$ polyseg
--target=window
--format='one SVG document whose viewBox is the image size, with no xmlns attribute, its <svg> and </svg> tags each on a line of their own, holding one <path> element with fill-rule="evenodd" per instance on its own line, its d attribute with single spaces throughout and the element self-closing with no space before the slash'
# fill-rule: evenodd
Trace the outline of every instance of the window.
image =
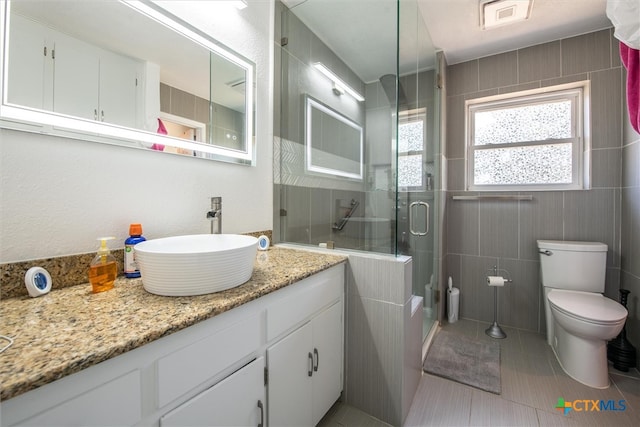
<svg viewBox="0 0 640 427">
<path fill-rule="evenodd" d="M 588 144 L 583 135 L 589 135 L 584 129 L 587 114 L 588 82 L 579 83 L 466 101 L 467 117 L 467 190 L 557 190 L 585 188 L 588 162 L 584 159 L 588 152 Z"/>
<path fill-rule="evenodd" d="M 426 115 L 426 109 L 422 108 L 418 109 L 405 111 L 399 113 L 398 127 L 398 185 L 402 191 L 421 190 L 425 190 L 424 173 L 425 160 L 424 157 L 425 153 Z"/>
</svg>

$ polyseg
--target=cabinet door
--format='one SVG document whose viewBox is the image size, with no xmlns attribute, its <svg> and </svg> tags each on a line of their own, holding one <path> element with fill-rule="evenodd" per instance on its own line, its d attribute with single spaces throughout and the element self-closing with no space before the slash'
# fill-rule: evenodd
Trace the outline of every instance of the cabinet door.
<svg viewBox="0 0 640 427">
<path fill-rule="evenodd" d="M 260 357 L 212 387 L 204 391 L 159 419 L 161 427 L 176 426 L 254 426 L 263 425 L 266 418 L 265 407 L 264 358 Z"/>
<path fill-rule="evenodd" d="M 54 61 L 54 111 L 60 113 L 91 120 L 98 119 L 98 93 L 99 59 L 95 47 L 61 33 L 56 33 Z"/>
<path fill-rule="evenodd" d="M 311 415 L 312 411 L 312 405 L 311 386 L 313 370 L 312 349 L 312 332 L 310 323 L 307 323 L 267 349 L 269 373 L 268 385 L 269 409 L 269 426 L 295 426 L 299 427 L 312 425 Z"/>
<path fill-rule="evenodd" d="M 102 51 L 100 57 L 99 115 L 98 120 L 127 127 L 135 127 L 136 123 L 136 99 L 137 63 L 132 59 L 106 51 Z"/>
<path fill-rule="evenodd" d="M 342 302 L 338 302 L 321 313 L 312 321 L 313 333 L 313 342 L 314 364 L 312 397 L 313 401 L 313 423 L 315 426 L 338 399 L 342 390 L 343 344 L 343 315 Z"/>
<path fill-rule="evenodd" d="M 45 68 L 51 57 L 51 48 L 46 46 L 47 36 L 44 27 L 15 13 L 11 18 L 9 54 L 8 90 L 7 97 L 9 103 L 40 109 L 47 109 L 45 102 Z"/>
</svg>

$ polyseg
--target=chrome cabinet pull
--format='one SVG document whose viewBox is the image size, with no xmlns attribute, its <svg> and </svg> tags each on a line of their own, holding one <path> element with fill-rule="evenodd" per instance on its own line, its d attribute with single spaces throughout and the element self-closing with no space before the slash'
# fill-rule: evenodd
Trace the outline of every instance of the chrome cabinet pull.
<svg viewBox="0 0 640 427">
<path fill-rule="evenodd" d="M 309 352 L 308 354 L 309 362 L 309 366 L 308 375 L 310 378 L 313 374 L 313 364 L 314 364 L 313 360 L 313 356 L 311 352 Z"/>
<path fill-rule="evenodd" d="M 315 360 L 313 369 L 315 373 L 316 372 L 318 371 L 319 361 L 319 353 L 317 349 L 318 348 L 314 348 L 314 354 Z"/>
<path fill-rule="evenodd" d="M 421 201 L 412 202 L 409 206 L 409 230 L 412 235 L 419 236 L 425 236 L 429 234 L 430 228 L 429 221 L 430 223 L 430 206 L 428 203 Z M 417 210 L 420 206 L 424 207 L 426 211 L 425 218 L 425 231 L 421 232 L 414 229 L 414 210 Z"/>
<path fill-rule="evenodd" d="M 259 400 L 258 399 L 257 406 L 260 410 L 260 421 L 257 426 L 258 427 L 263 427 L 264 425 L 264 408 L 262 402 Z"/>
</svg>

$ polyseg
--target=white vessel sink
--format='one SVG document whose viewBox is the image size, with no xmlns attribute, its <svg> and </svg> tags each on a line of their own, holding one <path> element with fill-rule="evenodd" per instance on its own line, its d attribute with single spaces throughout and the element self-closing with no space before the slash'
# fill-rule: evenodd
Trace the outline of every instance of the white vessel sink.
<svg viewBox="0 0 640 427">
<path fill-rule="evenodd" d="M 134 248 L 137 263 L 140 270 L 144 288 L 150 293 L 168 296 L 182 296 L 199 295 L 217 292 L 236 287 L 248 281 L 252 274 L 259 240 L 251 236 L 228 234 L 203 234 L 201 235 L 190 235 L 161 238 L 138 243 Z"/>
</svg>

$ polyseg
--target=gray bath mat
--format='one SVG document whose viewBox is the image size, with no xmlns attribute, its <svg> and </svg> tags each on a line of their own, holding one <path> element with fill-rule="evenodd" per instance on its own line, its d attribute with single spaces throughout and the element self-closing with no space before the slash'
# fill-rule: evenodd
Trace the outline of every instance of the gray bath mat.
<svg viewBox="0 0 640 427">
<path fill-rule="evenodd" d="M 500 347 L 498 343 L 483 341 L 440 330 L 436 335 L 428 351 L 423 368 L 425 372 L 446 378 L 496 394 L 501 394 L 500 365 Z"/>
</svg>

